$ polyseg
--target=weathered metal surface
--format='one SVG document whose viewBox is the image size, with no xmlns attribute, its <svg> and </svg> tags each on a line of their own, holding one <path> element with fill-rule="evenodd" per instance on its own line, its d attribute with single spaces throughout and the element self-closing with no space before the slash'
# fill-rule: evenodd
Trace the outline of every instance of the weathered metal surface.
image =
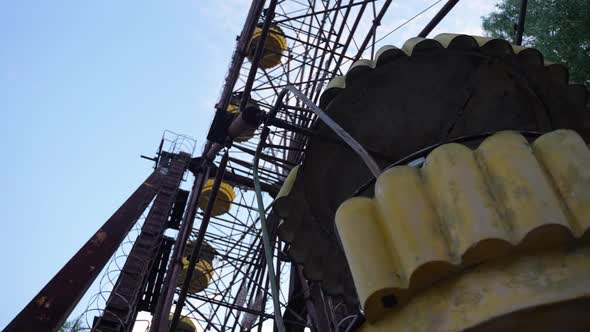
<svg viewBox="0 0 590 332">
<path fill-rule="evenodd" d="M 326 113 L 369 151 L 382 168 L 424 148 L 459 137 L 478 135 L 488 132 L 507 130 L 546 132 L 559 128 L 574 129 L 585 139 L 590 139 L 590 113 L 587 108 L 587 92 L 581 87 L 568 84 L 566 67 L 560 65 L 544 63 L 543 56 L 536 50 L 511 45 L 505 41 L 461 35 L 444 34 L 432 39 L 413 38 L 400 48 L 387 47 L 378 51 L 374 61 L 363 61 L 352 66 L 346 76 L 334 79 L 323 94 L 321 104 Z M 344 294 L 347 298 L 356 297 L 344 256 L 333 226 L 335 212 L 340 204 L 351 196 L 371 178 L 371 174 L 361 160 L 350 149 L 317 137 L 311 137 L 290 194 L 281 199 L 281 208 L 274 209 L 284 220 L 280 228 L 280 237 L 291 244 L 289 251 L 294 261 L 304 265 L 307 277 L 322 279 L 322 286 L 328 294 Z M 328 128 L 320 123 L 313 130 L 319 134 L 335 137 Z M 371 196 L 374 188 L 370 185 L 361 195 Z"/>
<path fill-rule="evenodd" d="M 188 199 L 189 195 L 189 191 L 183 190 L 179 190 L 176 196 L 175 202 L 171 212 L 169 221 L 166 228 L 170 228 L 178 230 L 181 222 L 182 218 Z"/>
<path fill-rule="evenodd" d="M 352 64 L 345 76 L 337 76 L 329 82 L 320 99 L 320 107 L 326 107 L 331 100 L 354 81 L 365 73 L 382 66 L 392 61 L 398 61 L 406 57 L 424 52 L 443 48 L 470 51 L 481 51 L 493 56 L 518 54 L 522 61 L 531 64 L 544 64 L 549 67 L 561 67 L 560 69 L 555 68 L 556 79 L 561 77 L 560 72 L 567 71 L 565 67 L 549 62 L 544 63 L 542 54 L 535 49 L 511 44 L 504 40 L 496 39 L 490 37 L 472 36 L 447 33 L 443 33 L 436 36 L 432 39 L 428 39 L 421 36 L 409 39 L 405 42 L 401 48 L 390 45 L 381 47 L 376 53 L 375 60 L 361 59 Z"/>
<path fill-rule="evenodd" d="M 153 314 L 158 300 L 160 291 L 168 263 L 172 247 L 174 242 L 174 238 L 164 237 L 155 256 L 155 261 L 149 274 L 147 280 L 146 287 L 143 292 L 142 298 L 138 306 L 138 311 L 146 311 Z"/>
<path fill-rule="evenodd" d="M 336 213 L 336 224 L 348 261 L 359 297 L 369 321 L 374 321 L 396 304 L 407 302 L 416 292 L 465 268 L 521 250 L 527 251 L 551 248 L 583 237 L 590 228 L 590 151 L 582 139 L 573 131 L 560 130 L 543 135 L 530 145 L 522 136 L 513 132 L 499 132 L 488 138 L 474 151 L 460 144 L 448 144 L 440 146 L 430 153 L 421 169 L 405 166 L 398 166 L 383 172 L 376 182 L 374 199 L 359 197 L 350 199 L 343 203 Z"/>
<path fill-rule="evenodd" d="M 223 183 L 223 177 L 225 173 L 225 169 L 229 158 L 229 153 L 226 151 L 221 160 L 210 190 L 207 202 L 196 239 L 192 246 L 188 267 L 186 271 L 185 278 L 180 288 L 180 292 L 176 307 L 170 325 L 170 330 L 175 330 L 180 318 L 181 312 L 185 302 L 187 294 L 189 290 L 195 269 L 201 257 L 201 251 L 204 247 L 204 238 L 217 201 L 217 196 Z M 207 267 L 210 278 L 213 278 L 213 268 L 209 261 Z M 201 192 L 202 198 L 205 194 L 205 186 Z"/>
<path fill-rule="evenodd" d="M 160 245 L 163 239 L 163 234 L 183 176 L 191 156 L 185 153 L 173 154 L 162 151 L 157 169 L 162 175 L 162 185 L 151 207 L 140 233 L 129 253 L 121 271 L 105 305 L 103 314 L 94 326 L 96 330 L 105 332 L 110 331 L 129 331 L 133 329 L 137 313 L 138 306 L 141 300 L 142 293 L 148 280 L 148 275 L 154 263 Z"/>
<path fill-rule="evenodd" d="M 139 187 L 107 221 L 66 264 L 13 320 L 4 331 L 16 332 L 29 331 L 56 331 L 64 322 L 70 313 L 117 249 L 127 234 L 151 201 L 161 186 L 162 175 L 156 171 L 149 176 Z"/>
<path fill-rule="evenodd" d="M 224 180 L 232 185 L 237 186 L 248 188 L 253 191 L 254 186 L 253 179 L 249 177 L 242 176 L 231 172 L 227 172 L 224 176 Z M 280 184 L 274 185 L 266 183 L 261 183 L 261 189 L 266 192 L 273 196 L 277 194 L 280 188 Z M 199 171 L 199 166 L 202 162 L 202 157 L 197 157 L 192 159 L 188 169 L 196 175 Z M 245 167 L 251 168 L 252 166 L 250 162 L 248 162 L 230 157 L 229 162 L 237 163 Z M 209 176 L 212 177 L 216 174 L 218 167 L 214 165 L 210 165 L 210 172 Z"/>
<path fill-rule="evenodd" d="M 161 294 L 154 310 L 150 331 L 156 332 L 165 331 L 168 325 L 169 312 L 172 305 L 174 293 L 179 273 L 183 252 L 194 222 L 197 211 L 197 206 L 203 185 L 208 177 L 210 168 L 207 164 L 203 164 L 201 168 L 196 172 L 194 181 L 189 198 L 189 202 L 184 214 L 182 223 L 174 245 L 173 250 L 163 283 L 162 282 Z"/>
<path fill-rule="evenodd" d="M 421 293 L 399 310 L 391 310 L 379 321 L 372 323 L 366 322 L 356 331 L 361 332 L 446 332 L 467 331 L 474 332 L 507 331 L 535 331 L 540 332 L 563 331 L 586 331 L 590 330 L 590 284 L 590 248 L 586 246 L 575 249 L 558 249 L 552 252 L 547 251 L 519 256 L 512 256 L 486 263 L 465 271 L 464 274 L 446 279 Z"/>
</svg>

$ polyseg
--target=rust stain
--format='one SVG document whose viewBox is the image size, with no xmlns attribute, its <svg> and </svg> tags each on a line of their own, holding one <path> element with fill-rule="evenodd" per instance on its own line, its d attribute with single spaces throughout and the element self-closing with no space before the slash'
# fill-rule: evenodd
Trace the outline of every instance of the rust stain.
<svg viewBox="0 0 590 332">
<path fill-rule="evenodd" d="M 42 321 L 48 321 L 50 320 L 50 316 L 46 314 L 41 314 L 37 316 L 37 320 Z"/>
<path fill-rule="evenodd" d="M 38 306 L 43 306 L 43 305 L 47 299 L 47 297 L 46 296 L 42 296 L 38 298 L 35 302 Z"/>
<path fill-rule="evenodd" d="M 98 231 L 95 235 L 92 241 L 93 244 L 98 245 L 102 244 L 105 241 L 108 236 L 107 232 L 103 231 Z"/>
<path fill-rule="evenodd" d="M 391 289 L 402 305 L 421 290 L 459 270 L 467 270 L 473 265 L 523 250 L 557 247 L 590 232 L 590 208 L 590 181 L 584 182 L 573 196 L 570 189 L 578 183 L 557 183 L 577 180 L 573 173 L 581 173 L 590 168 L 590 152 L 579 135 L 572 131 L 561 130 L 543 135 L 534 142 L 537 155 L 532 155 L 527 141 L 516 132 L 499 132 L 485 139 L 475 151 L 456 144 L 443 145 L 432 151 L 421 169 L 411 169 L 406 166 L 398 166 L 386 171 L 377 179 L 374 198 L 356 197 L 344 202 L 336 213 L 336 224 L 360 299 L 369 321 L 376 319 L 386 308 L 371 300 L 375 294 Z M 518 284 L 536 282 L 541 289 L 560 284 L 552 278 L 539 276 L 544 267 L 541 261 L 538 266 L 529 266 L 529 273 L 519 274 Z M 482 298 L 480 293 L 461 293 L 455 299 L 455 305 L 469 307 L 478 304 Z M 565 137 L 580 146 L 573 152 L 563 153 Z M 392 273 L 402 276 L 401 280 L 391 279 Z M 378 257 L 368 265 L 367 256 Z M 474 155 L 479 153 L 480 161 L 476 162 Z"/>
</svg>

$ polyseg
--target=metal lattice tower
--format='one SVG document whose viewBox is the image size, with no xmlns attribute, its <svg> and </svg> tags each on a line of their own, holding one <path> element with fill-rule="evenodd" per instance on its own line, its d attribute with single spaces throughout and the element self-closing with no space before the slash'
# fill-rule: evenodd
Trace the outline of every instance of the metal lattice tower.
<svg viewBox="0 0 590 332">
<path fill-rule="evenodd" d="M 215 107 L 216 113 L 203 154 L 194 156 L 194 143 L 180 135 L 163 139 L 157 154 L 155 171 L 138 190 L 87 244 L 9 326 L 8 332 L 42 326 L 50 330 L 61 325 L 82 295 L 102 270 L 80 273 L 87 264 L 104 267 L 134 223 L 152 200 L 151 209 L 131 251 L 127 252 L 127 263 L 119 267 L 119 276 L 108 296 L 104 295 L 104 308 L 91 314 L 96 320 L 89 320 L 88 329 L 99 331 L 131 331 L 139 311 L 152 313 L 151 331 L 166 331 L 170 314 L 175 312 L 198 324 L 198 330 L 215 331 L 234 331 L 276 329 L 284 323 L 288 331 L 336 331 L 345 330 L 359 309 L 341 299 L 324 295 L 318 282 L 306 280 L 300 267 L 290 261 L 287 252 L 289 245 L 278 240 L 277 230 L 280 220 L 270 213 L 272 203 L 290 170 L 302 161 L 308 139 L 314 135 L 313 125 L 318 121 L 317 111 L 309 105 L 319 105 L 320 95 L 330 80 L 345 73 L 351 65 L 362 57 L 373 59 L 384 34 L 379 35 L 378 28 L 392 0 L 261 1 L 253 0 L 236 45 L 220 97 Z M 186 292 L 187 284 L 179 283 L 179 268 L 187 242 L 196 243 L 193 248 L 201 253 L 205 242 L 217 252 L 212 262 L 213 274 L 208 287 L 199 292 Z M 229 140 L 226 127 L 219 140 L 219 127 L 231 103 L 243 110 L 249 103 L 253 103 L 271 117 L 248 141 Z M 221 180 L 233 184 L 236 196 L 228 213 L 212 217 L 210 208 L 197 208 L 205 180 L 216 178 L 210 198 L 215 197 Z M 278 66 L 267 68 L 260 67 L 260 54 L 252 38 L 257 28 L 261 36 L 256 45 L 262 46 L 271 28 L 279 28 L 288 45 Z M 74 273 L 74 282 L 59 291 L 67 294 L 51 312 L 52 317 L 41 322 L 27 321 L 27 316 L 45 312 L 34 304 L 58 289 Z M 458 1 L 450 0 L 420 35 L 425 36 Z M 119 238 L 109 238 L 108 248 L 97 246 L 97 240 L 106 229 L 118 233 Z M 181 177 L 192 172 L 194 183 L 190 192 L 179 190 Z M 176 242 L 164 233 L 166 228 L 177 229 Z M 257 192 L 254 179 L 255 159 L 260 187 Z M 275 282 L 279 288 L 273 298 L 272 286 Z M 265 245 L 262 234 L 266 230 L 269 242 Z M 261 223 L 261 212 L 267 222 Z M 272 264 L 268 264 L 267 257 L 272 257 Z"/>
<path fill-rule="evenodd" d="M 277 103 L 281 90 L 290 85 L 301 91 L 314 103 L 318 104 L 320 94 L 327 82 L 344 71 L 353 62 L 365 54 L 375 54 L 375 29 L 392 1 L 326 1 L 307 3 L 296 1 L 271 2 L 268 7 L 261 11 L 260 3 L 254 2 L 237 44 L 217 108 L 219 112 L 225 112 L 232 96 L 240 96 L 244 105 L 248 99 L 255 101 L 267 114 Z M 238 202 L 236 210 L 222 216 L 212 218 L 205 238 L 220 254 L 213 285 L 200 294 L 189 294 L 183 312 L 207 328 L 218 331 L 260 329 L 265 321 L 273 319 L 273 309 L 258 220 L 258 211 L 251 182 L 241 187 L 234 202 Z M 265 204 L 270 204 L 290 170 L 301 161 L 307 139 L 316 116 L 301 100 L 288 92 L 276 114 L 276 127 L 271 128 L 260 153 L 259 173 L 265 196 Z M 277 241 L 271 229 L 276 272 L 280 285 L 280 304 L 288 326 L 311 326 L 315 323 L 320 330 L 335 330 L 336 321 L 352 313 L 339 299 L 332 299 L 323 295 L 318 285 L 311 284 L 307 289 L 301 289 L 301 270 L 292 267 L 285 252 L 288 245 Z M 264 23 L 277 25 L 286 37 L 288 48 L 280 65 L 266 70 L 244 57 L 243 43 L 248 41 L 248 32 L 258 25 L 264 27 Z M 226 174 L 252 178 L 252 160 L 260 144 L 260 130 L 254 137 L 245 142 L 233 142 L 229 149 Z M 332 315 L 314 315 L 311 322 L 300 308 L 293 310 L 288 301 L 299 296 L 300 306 L 321 312 L 333 312 L 336 306 L 342 312 L 336 317 Z M 304 304 L 304 291 L 315 300 Z M 276 226 L 278 219 L 268 221 L 270 227 Z"/>
</svg>

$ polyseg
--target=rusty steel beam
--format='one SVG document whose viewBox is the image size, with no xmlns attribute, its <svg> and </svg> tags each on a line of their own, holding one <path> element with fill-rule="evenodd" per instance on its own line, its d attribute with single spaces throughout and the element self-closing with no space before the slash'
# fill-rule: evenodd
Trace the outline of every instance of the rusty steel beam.
<svg viewBox="0 0 590 332">
<path fill-rule="evenodd" d="M 368 44 L 376 32 L 377 27 L 381 24 L 381 20 L 385 14 L 390 5 L 393 0 L 386 0 L 382 7 L 380 11 L 373 21 L 371 28 L 366 36 L 357 53 L 355 57 L 354 56 L 354 61 L 357 61 L 362 55 Z"/>
<path fill-rule="evenodd" d="M 423 29 L 418 35 L 418 37 L 420 37 L 425 38 L 442 20 L 452 9 L 458 2 L 460 0 L 449 0 Z"/>
<path fill-rule="evenodd" d="M 98 331 L 119 330 L 132 331 L 137 315 L 137 310 L 142 294 L 147 282 L 147 274 L 153 266 L 158 246 L 162 241 L 167 222 L 189 160 L 191 156 L 185 153 L 175 154 L 165 152 L 161 155 L 159 169 L 165 172 L 162 182 L 162 186 L 153 202 L 139 234 L 127 256 L 121 271 L 105 305 L 103 314 L 93 327 Z"/>
<path fill-rule="evenodd" d="M 229 103 L 233 88 L 237 80 L 245 57 L 248 52 L 248 47 L 250 44 L 250 40 L 264 6 L 264 0 L 253 0 L 245 22 L 237 43 L 236 49 L 232 57 L 231 64 L 226 77 L 220 99 L 215 106 L 217 110 L 225 112 Z"/>
<path fill-rule="evenodd" d="M 350 8 L 356 6 L 361 5 L 372 2 L 374 2 L 377 0 L 364 0 L 366 1 L 361 1 L 354 3 L 352 3 L 352 1 L 347 5 L 338 6 L 333 8 L 323 10 L 319 11 L 313 11 L 310 13 L 303 14 L 298 16 L 291 17 L 277 21 L 276 24 L 284 23 L 285 22 L 292 21 L 307 17 L 326 13 L 340 10 Z"/>
<path fill-rule="evenodd" d="M 251 65 L 245 85 L 242 97 L 240 104 L 240 111 L 242 114 L 250 99 L 250 95 L 253 84 L 256 77 L 256 74 L 259 67 L 259 64 L 264 54 L 264 46 L 270 29 L 271 23 L 274 18 L 275 9 L 278 0 L 270 0 L 270 4 L 266 11 L 266 16 L 264 21 L 262 25 L 260 36 L 255 48 Z"/>
<path fill-rule="evenodd" d="M 34 331 L 57 331 L 63 324 L 71 312 L 107 263 L 158 191 L 161 185 L 162 174 L 155 170 L 136 190 L 125 202 L 64 266 L 9 324 L 4 331 L 11 332 Z"/>
<path fill-rule="evenodd" d="M 178 323 L 180 319 L 182 309 L 184 305 L 193 273 L 200 256 L 202 246 L 207 230 L 211 216 L 223 178 L 225 171 L 229 155 L 228 151 L 226 151 L 223 156 L 219 165 L 208 200 L 197 236 L 197 238 L 194 243 L 193 251 L 190 256 L 189 264 L 184 281 L 183 282 L 170 326 L 170 331 L 176 331 Z"/>
<path fill-rule="evenodd" d="M 527 0 L 521 0 L 519 19 L 516 31 L 515 44 L 518 45 L 522 45 L 522 40 L 524 31 L 526 14 L 527 8 Z"/>
<path fill-rule="evenodd" d="M 210 169 L 209 165 L 205 163 L 195 176 L 195 179 L 192 187 L 188 205 L 185 211 L 183 219 L 173 247 L 173 251 L 165 277 L 161 288 L 160 297 L 155 307 L 150 328 L 150 332 L 159 332 L 168 331 L 169 314 L 173 301 L 174 293 L 179 275 L 182 255 L 187 241 L 192 230 L 198 207 L 198 204 L 204 184 L 208 178 Z"/>
</svg>

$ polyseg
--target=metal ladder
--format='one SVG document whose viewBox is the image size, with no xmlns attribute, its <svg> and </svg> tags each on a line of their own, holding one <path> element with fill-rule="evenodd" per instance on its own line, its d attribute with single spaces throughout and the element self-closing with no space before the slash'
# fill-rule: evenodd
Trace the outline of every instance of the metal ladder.
<svg viewBox="0 0 590 332">
<path fill-rule="evenodd" d="M 154 263 L 154 259 L 163 239 L 163 232 L 167 225 L 170 214 L 177 195 L 182 178 L 190 160 L 190 155 L 186 153 L 174 154 L 163 151 L 156 171 L 164 175 L 162 186 L 154 201 L 143 226 L 133 246 L 121 271 L 118 279 L 105 305 L 103 316 L 98 318 L 92 331 L 111 332 L 131 331 L 137 314 L 138 304 L 141 300 L 142 294 L 147 280 L 147 276 Z"/>
</svg>

